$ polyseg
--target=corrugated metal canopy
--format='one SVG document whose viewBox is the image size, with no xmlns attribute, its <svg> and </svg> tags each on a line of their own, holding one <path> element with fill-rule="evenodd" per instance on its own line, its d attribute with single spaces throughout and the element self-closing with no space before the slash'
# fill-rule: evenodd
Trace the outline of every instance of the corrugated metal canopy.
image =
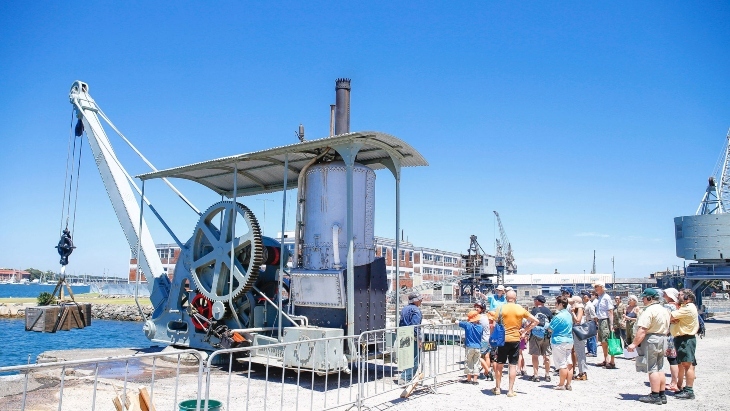
<svg viewBox="0 0 730 411">
<path fill-rule="evenodd" d="M 361 146 L 355 161 L 376 170 L 389 167 L 393 158 L 401 167 L 428 166 L 427 162 L 419 152 L 403 141 L 389 134 L 371 131 L 362 131 L 318 139 L 256 152 L 231 156 L 139 175 L 137 177 L 143 180 L 159 178 L 180 178 L 190 180 L 201 184 L 224 196 L 232 197 L 234 186 L 233 174 L 236 165 L 238 169 L 237 184 L 237 196 L 245 196 L 279 191 L 283 190 L 285 158 L 288 154 L 289 167 L 286 173 L 288 189 L 297 187 L 297 181 L 300 171 L 304 166 L 327 148 L 340 148 L 349 145 Z"/>
</svg>

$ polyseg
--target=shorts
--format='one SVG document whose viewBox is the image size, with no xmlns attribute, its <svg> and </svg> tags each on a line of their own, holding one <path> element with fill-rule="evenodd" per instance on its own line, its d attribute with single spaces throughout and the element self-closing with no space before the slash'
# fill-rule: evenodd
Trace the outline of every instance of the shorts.
<svg viewBox="0 0 730 411">
<path fill-rule="evenodd" d="M 474 375 L 479 374 L 479 370 L 478 370 L 480 354 L 480 349 L 476 348 L 467 348 L 466 354 L 465 369 L 465 375 Z"/>
<path fill-rule="evenodd" d="M 604 343 L 604 341 L 606 344 L 611 335 L 611 331 L 609 327 L 609 319 L 599 319 L 598 324 L 597 337 L 599 342 Z"/>
<path fill-rule="evenodd" d="M 483 341 L 482 343 L 481 341 L 480 355 L 483 356 L 484 356 L 490 353 L 491 350 L 492 352 L 492 348 L 488 342 Z"/>
<path fill-rule="evenodd" d="M 687 362 L 696 365 L 696 358 L 695 354 L 696 350 L 696 337 L 692 335 L 688 336 L 682 336 L 674 337 L 674 342 L 677 353 L 677 361 L 681 363 L 682 362 Z"/>
<path fill-rule="evenodd" d="M 551 355 L 552 351 L 549 337 L 541 338 L 531 335 L 529 339 L 529 346 L 528 355 L 547 356 Z"/>
<path fill-rule="evenodd" d="M 518 365 L 519 357 L 520 350 L 519 349 L 520 341 L 516 341 L 512 342 L 505 342 L 502 347 L 498 347 L 497 354 L 497 364 L 506 364 L 509 362 L 510 365 Z"/>
<path fill-rule="evenodd" d="M 678 365 L 679 363 L 677 357 L 666 357 L 666 355 L 665 354 L 665 358 L 670 366 Z"/>
<path fill-rule="evenodd" d="M 663 368 L 667 342 L 667 337 L 664 335 L 650 334 L 637 348 L 637 352 L 638 356 L 636 360 L 636 365 L 637 371 L 641 371 L 651 373 L 660 372 Z"/>
<path fill-rule="evenodd" d="M 554 346 L 552 352 L 554 367 L 557 369 L 565 369 L 572 364 L 572 355 L 573 343 L 562 343 Z"/>
</svg>

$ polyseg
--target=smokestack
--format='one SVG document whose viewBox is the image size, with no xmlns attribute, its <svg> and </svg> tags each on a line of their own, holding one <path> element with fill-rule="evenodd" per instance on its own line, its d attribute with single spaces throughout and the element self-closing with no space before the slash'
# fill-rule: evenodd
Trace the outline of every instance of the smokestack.
<svg viewBox="0 0 730 411">
<path fill-rule="evenodd" d="M 346 78 L 341 78 L 336 80 L 336 97 L 335 120 L 335 135 L 345 134 L 350 132 L 350 92 L 351 88 L 350 86 L 351 80 Z"/>
</svg>

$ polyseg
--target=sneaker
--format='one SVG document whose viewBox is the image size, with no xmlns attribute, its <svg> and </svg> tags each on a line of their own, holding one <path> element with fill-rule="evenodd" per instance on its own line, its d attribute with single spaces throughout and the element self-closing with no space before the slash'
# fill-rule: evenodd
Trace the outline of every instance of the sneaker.
<svg viewBox="0 0 730 411">
<path fill-rule="evenodd" d="M 501 394 L 501 389 L 500 389 L 496 387 L 491 390 L 491 391 L 494 395 L 498 395 L 497 396 Z"/>
<path fill-rule="evenodd" d="M 471 384 L 474 385 L 479 385 L 479 382 L 477 381 L 471 381 Z"/>
<path fill-rule="evenodd" d="M 695 396 L 693 391 L 684 390 L 680 392 L 679 392 L 674 395 L 674 398 L 683 399 L 695 399 Z"/>
<path fill-rule="evenodd" d="M 640 402 L 659 405 L 662 405 L 662 401 L 660 396 L 651 394 L 649 395 L 643 396 L 638 399 Z"/>
<path fill-rule="evenodd" d="M 487 376 L 482 373 L 480 373 L 478 377 L 479 380 L 487 380 L 488 378 Z"/>
<path fill-rule="evenodd" d="M 551 377 L 548 375 L 545 376 L 545 381 L 547 382 L 551 382 Z"/>
<path fill-rule="evenodd" d="M 662 404 L 667 404 L 667 398 L 665 394 L 660 394 L 660 397 Z"/>
<path fill-rule="evenodd" d="M 494 376 L 492 372 L 491 371 L 487 374 L 486 379 L 489 381 L 494 381 Z"/>
<path fill-rule="evenodd" d="M 539 382 L 540 380 L 539 376 L 535 375 L 530 379 L 530 381 L 535 382 Z"/>
<path fill-rule="evenodd" d="M 513 391 L 511 391 L 507 393 L 507 397 L 515 397 L 518 395 Z"/>
</svg>

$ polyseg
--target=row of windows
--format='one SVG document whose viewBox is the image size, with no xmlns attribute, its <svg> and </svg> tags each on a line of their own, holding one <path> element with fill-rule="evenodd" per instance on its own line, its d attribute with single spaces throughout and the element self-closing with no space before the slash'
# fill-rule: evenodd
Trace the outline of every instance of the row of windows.
<svg viewBox="0 0 730 411">
<path fill-rule="evenodd" d="M 174 258 L 174 254 L 175 250 L 173 249 L 158 249 L 157 251 L 159 255 L 160 258 L 163 259 Z"/>
<path fill-rule="evenodd" d="M 428 267 L 423 267 L 422 269 L 422 273 L 425 274 L 446 275 L 452 275 L 453 271 L 449 269 L 434 268 Z"/>
<path fill-rule="evenodd" d="M 437 262 L 435 263 L 443 262 L 447 264 L 455 264 L 459 263 L 459 259 L 456 257 L 445 256 L 434 254 L 427 253 L 423 253 L 423 258 L 424 262 Z M 400 249 L 400 261 L 406 261 L 406 259 L 411 262 L 413 262 L 415 252 L 410 250 Z M 394 252 L 394 248 L 383 246 L 379 246 L 379 255 L 386 256 L 388 251 Z"/>
</svg>

